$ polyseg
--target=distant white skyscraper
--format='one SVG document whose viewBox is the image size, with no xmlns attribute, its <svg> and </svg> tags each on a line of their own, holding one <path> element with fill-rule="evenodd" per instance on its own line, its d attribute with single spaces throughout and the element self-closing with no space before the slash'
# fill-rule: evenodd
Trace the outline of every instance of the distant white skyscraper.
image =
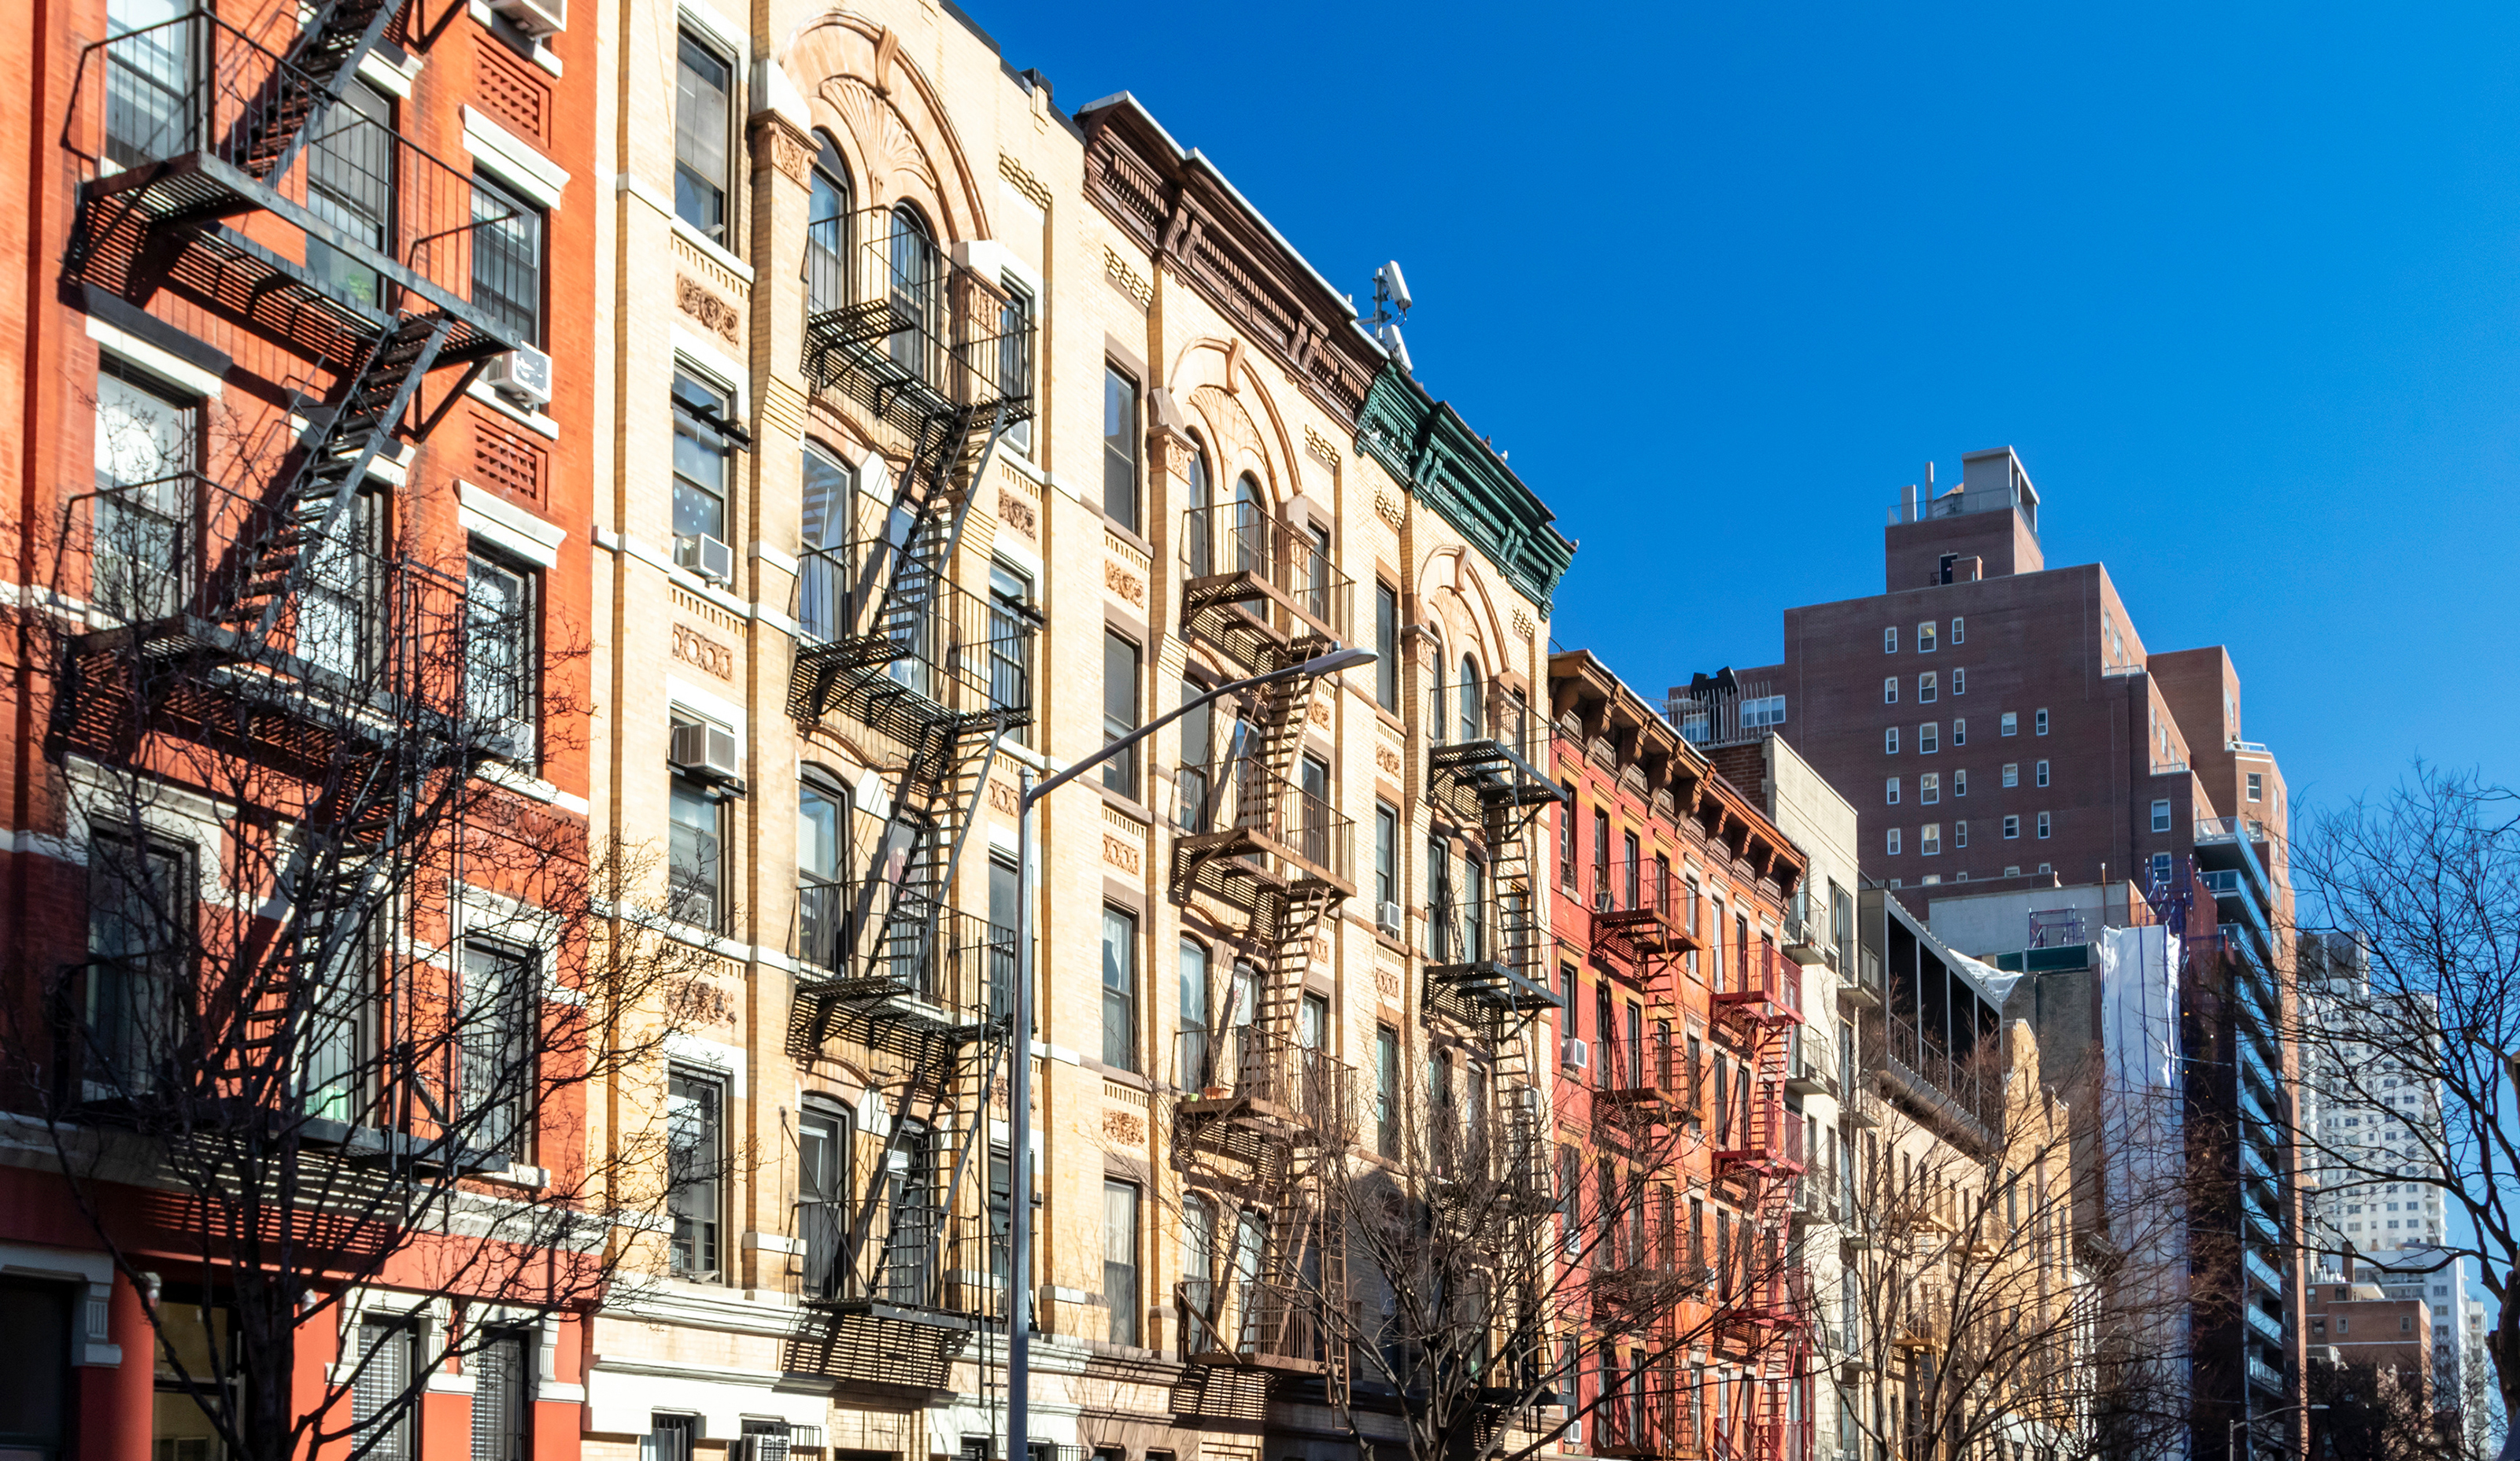
<svg viewBox="0 0 2520 1461">
<path fill-rule="evenodd" d="M 2428 1156 L 2442 1146 L 2441 1095 L 2429 1064 L 2393 1069 L 2356 1039 L 2356 1013 L 2368 994 L 2368 954 L 2358 935 L 2304 931 L 2297 946 L 2304 1021 L 2324 1038 L 2302 1040 L 2303 1083 L 2298 1097 L 2303 1128 L 2316 1141 L 2303 1143 L 2303 1177 L 2308 1235 L 2314 1245 L 2333 1255 L 2350 1245 L 2359 1253 L 2438 1244 L 2444 1240 L 2446 1194 L 2423 1178 L 2438 1173 Z"/>
</svg>

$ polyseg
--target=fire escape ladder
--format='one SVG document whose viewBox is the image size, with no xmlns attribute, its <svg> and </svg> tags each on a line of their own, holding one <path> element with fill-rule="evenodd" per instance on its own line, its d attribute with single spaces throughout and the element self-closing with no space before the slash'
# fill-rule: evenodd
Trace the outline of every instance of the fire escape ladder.
<svg viewBox="0 0 2520 1461">
<path fill-rule="evenodd" d="M 440 314 L 413 313 L 376 340 L 357 370 L 343 380 L 327 409 L 317 413 L 299 440 L 297 466 L 256 536 L 242 546 L 230 589 L 211 616 L 233 630 L 244 625 L 248 652 L 269 641 L 326 547 L 336 541 L 343 517 L 446 340 L 452 322 Z"/>
<path fill-rule="evenodd" d="M 284 177 L 294 164 L 329 109 L 340 100 L 401 8 L 401 0 L 322 0 L 290 49 L 284 64 L 274 68 L 261 92 L 241 117 L 231 155 L 250 176 L 266 180 Z"/>
</svg>

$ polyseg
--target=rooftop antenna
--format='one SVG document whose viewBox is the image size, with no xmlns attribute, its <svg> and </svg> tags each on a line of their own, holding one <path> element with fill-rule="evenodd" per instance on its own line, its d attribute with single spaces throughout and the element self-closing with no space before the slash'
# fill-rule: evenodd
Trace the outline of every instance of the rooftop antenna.
<svg viewBox="0 0 2520 1461">
<path fill-rule="evenodd" d="M 1386 261 L 1374 274 L 1374 314 L 1372 319 L 1373 334 L 1404 374 L 1414 375 L 1414 369 L 1403 339 L 1401 326 L 1414 301 L 1397 261 Z"/>
</svg>

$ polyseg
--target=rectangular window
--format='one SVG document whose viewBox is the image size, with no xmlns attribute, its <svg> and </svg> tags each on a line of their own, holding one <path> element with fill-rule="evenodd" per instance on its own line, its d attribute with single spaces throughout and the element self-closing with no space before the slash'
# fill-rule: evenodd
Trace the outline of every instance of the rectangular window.
<svg viewBox="0 0 2520 1461">
<path fill-rule="evenodd" d="M 669 801 L 670 830 L 666 915 L 676 921 L 713 932 L 722 931 L 726 921 L 725 869 L 723 855 L 723 806 L 708 788 L 678 775 L 672 778 Z"/>
<path fill-rule="evenodd" d="M 1391 806 L 1377 802 L 1375 810 L 1374 838 L 1374 896 L 1377 906 L 1376 913 L 1379 918 L 1383 906 L 1398 904 L 1397 845 L 1399 834 L 1399 814 Z"/>
<path fill-rule="evenodd" d="M 2042 839 L 2049 838 L 2051 830 L 2051 814 L 2043 811 L 2037 814 L 2037 836 Z"/>
<path fill-rule="evenodd" d="M 1745 698 L 1739 702 L 1739 724 L 1743 730 L 1770 729 L 1786 723 L 1786 696 L 1778 694 Z"/>
<path fill-rule="evenodd" d="M 733 248 L 729 210 L 734 71 L 728 62 L 686 30 L 679 37 L 675 120 L 676 150 L 675 206 L 678 217 L 714 244 Z"/>
<path fill-rule="evenodd" d="M 1610 880 L 1610 842 L 1609 821 L 1606 810 L 1597 807 L 1594 816 L 1592 852 L 1594 870 L 1594 887 L 1596 908 L 1606 910 L 1611 907 L 1612 890 Z"/>
<path fill-rule="evenodd" d="M 188 475 L 196 462 L 200 428 L 198 401 L 178 398 L 135 373 L 121 371 L 109 359 L 101 365 L 96 386 L 94 467 L 99 494 L 93 513 L 90 601 L 112 617 L 129 624 L 174 614 L 184 598 L 194 561 L 191 534 L 194 500 Z"/>
<path fill-rule="evenodd" d="M 1967 820 L 1957 820 L 1952 824 L 1954 845 L 1956 849 L 1964 849 L 1968 846 Z"/>
<path fill-rule="evenodd" d="M 2001 714 L 1999 735 L 2005 737 L 2014 736 L 2017 732 L 2018 713 L 2006 711 Z"/>
<path fill-rule="evenodd" d="M 1104 734 L 1106 746 L 1132 733 L 1140 724 L 1140 686 L 1141 651 L 1138 644 L 1106 629 L 1103 661 Z M 1138 748 L 1134 746 L 1102 763 L 1102 785 L 1134 799 L 1139 795 Z"/>
<path fill-rule="evenodd" d="M 1883 648 L 1885 653 L 1895 654 L 1898 649 L 1898 632 L 1895 626 L 1885 628 L 1883 632 L 1884 636 Z"/>
<path fill-rule="evenodd" d="M 1105 907 L 1102 915 L 1102 1064 L 1128 1073 L 1138 1071 L 1136 1036 L 1138 997 L 1137 921 L 1133 913 Z"/>
<path fill-rule="evenodd" d="M 1571 890 L 1579 888 L 1576 844 L 1577 806 L 1573 786 L 1561 786 L 1562 798 L 1553 813 L 1558 827 L 1558 875 L 1561 886 Z"/>
<path fill-rule="evenodd" d="M 1920 830 L 1920 853 L 1924 856 L 1938 856 L 1941 851 L 1941 825 L 1937 823 L 1925 823 Z"/>
<path fill-rule="evenodd" d="M 1956 719 L 1952 724 L 1952 738 L 1956 748 L 1965 746 L 1965 719 Z"/>
<path fill-rule="evenodd" d="M 419 1326 L 407 1316 L 366 1318 L 359 1326 L 360 1354 L 351 1388 L 351 1417 L 356 1443 L 365 1442 L 369 1447 L 365 1454 L 374 1461 L 417 1461 L 416 1434 L 419 1404 L 407 1395 L 416 1378 Z"/>
<path fill-rule="evenodd" d="M 2001 782 L 2003 787 L 2009 788 L 2016 787 L 2019 783 L 2019 768 L 2017 763 L 2006 763 L 2002 768 Z"/>
<path fill-rule="evenodd" d="M 807 1299 L 839 1297 L 842 1277 L 840 1259 L 847 1222 L 853 1147 L 850 1115 L 840 1108 L 809 1101 L 800 1109 L 798 1132 L 798 1208 L 796 1236 L 802 1243 L 802 1293 Z"/>
<path fill-rule="evenodd" d="M 1397 1113 L 1400 1049 L 1398 1033 L 1388 1026 L 1377 1026 L 1375 1048 L 1375 1152 L 1386 1158 L 1396 1158 L 1398 1145 Z"/>
<path fill-rule="evenodd" d="M 2043 708 L 2035 711 L 2035 733 L 2043 736 L 2048 733 L 2048 711 Z"/>
<path fill-rule="evenodd" d="M 1328 865 L 1330 860 L 1329 837 L 1331 807 L 1329 796 L 1329 769 L 1327 762 L 1307 754 L 1299 764 L 1300 800 L 1296 810 L 1298 818 L 1298 850 L 1301 857 L 1317 865 Z"/>
<path fill-rule="evenodd" d="M 1427 937 L 1427 955 L 1437 962 L 1451 962 L 1453 955 L 1452 926 L 1455 920 L 1451 880 L 1451 862 L 1449 846 L 1442 837 L 1430 837 L 1425 847 L 1424 867 L 1424 905 L 1428 914 Z"/>
<path fill-rule="evenodd" d="M 2156 833 L 2166 833 L 2172 829 L 2172 802 L 2165 799 L 2157 799 L 2151 802 L 2150 830 Z"/>
<path fill-rule="evenodd" d="M 1968 775 L 1965 768 L 1953 772 L 1953 793 L 1955 797 L 1964 797 L 1967 793 Z"/>
<path fill-rule="evenodd" d="M 2246 799 L 2251 802 L 2263 801 L 2263 774 L 2249 772 L 2246 775 Z"/>
<path fill-rule="evenodd" d="M 1884 734 L 1884 754 L 1897 754 L 1900 749 L 1900 734 L 1899 730 L 1896 726 L 1885 728 Z"/>
<path fill-rule="evenodd" d="M 464 952 L 464 1003 L 458 1047 L 461 1065 L 455 1082 L 462 1117 L 472 1125 L 466 1145 L 522 1161 L 529 1156 L 530 1119 L 537 1081 L 537 1017 L 541 1007 L 538 961 L 529 952 L 475 940 L 467 942 Z"/>
<path fill-rule="evenodd" d="M 1917 681 L 1917 699 L 1919 703 L 1931 703 L 1937 700 L 1939 686 L 1937 675 L 1931 672 L 1919 674 Z"/>
<path fill-rule="evenodd" d="M 1400 675 L 1399 638 L 1400 600 L 1397 589 L 1378 579 L 1375 585 L 1375 702 L 1381 708 L 1396 714 L 1400 710 L 1399 696 Z"/>
<path fill-rule="evenodd" d="M 354 80 L 315 124 L 316 133 L 306 153 L 306 207 L 338 236 L 376 254 L 399 255 L 392 236 L 399 148 L 394 129 L 392 101 L 369 82 Z M 354 255 L 312 236 L 306 242 L 306 270 L 332 295 L 371 309 L 385 307 L 380 272 Z"/>
<path fill-rule="evenodd" d="M 1106 363 L 1104 401 L 1104 474 L 1102 507 L 1106 515 L 1130 532 L 1139 532 L 1140 467 L 1139 390 L 1137 380 Z"/>
<path fill-rule="evenodd" d="M 101 831 L 91 834 L 88 872 L 88 1022 L 99 1070 L 89 1073 L 90 1089 L 103 1096 L 131 1095 L 154 1089 L 178 1052 L 182 1033 L 177 998 L 196 923 L 188 856 L 166 845 Z"/>
<path fill-rule="evenodd" d="M 677 371 L 673 380 L 673 530 L 678 544 L 703 536 L 728 542 L 727 516 L 729 441 L 724 431 L 730 408 L 726 393 L 687 372 Z"/>
<path fill-rule="evenodd" d="M 1885 677 L 1883 684 L 1883 701 L 1886 705 L 1899 703 L 1899 680 L 1897 676 Z"/>
<path fill-rule="evenodd" d="M 490 179 L 476 174 L 473 180 L 471 301 L 519 343 L 540 347 L 542 339 L 545 219 L 541 211 Z"/>
<path fill-rule="evenodd" d="M 1038 621 L 1031 576 L 994 559 L 990 568 L 990 583 L 988 662 L 991 703 L 1004 707 L 1028 707 L 1032 705 L 1033 627 Z M 1019 744 L 1032 745 L 1030 717 L 1019 718 L 1009 738 Z"/>
<path fill-rule="evenodd" d="M 1964 621 L 1962 617 L 1956 616 L 1951 620 L 1949 637 L 1951 642 L 1957 645 L 1964 642 Z"/>
<path fill-rule="evenodd" d="M 535 752 L 534 716 L 537 683 L 535 576 L 476 550 L 468 556 L 465 673 L 467 712 L 476 725 L 479 740 L 504 759 L 530 764 Z"/>
<path fill-rule="evenodd" d="M 1622 854 L 1621 888 L 1622 906 L 1632 909 L 1643 907 L 1641 897 L 1642 887 L 1642 857 L 1639 839 L 1634 832 L 1622 833 Z"/>
<path fill-rule="evenodd" d="M 1926 774 L 1918 776 L 1919 803 L 1927 805 L 1937 804 L 1941 799 L 1941 788 L 1939 774 Z"/>
<path fill-rule="evenodd" d="M 1918 727 L 1918 754 L 1934 754 L 1938 752 L 1939 744 L 1939 723 L 1924 723 Z"/>
<path fill-rule="evenodd" d="M 1134 1346 L 1139 1343 L 1140 1300 L 1139 1271 L 1139 1188 L 1130 1182 L 1106 1179 L 1103 1188 L 1103 1294 L 1109 1318 L 1108 1340 L 1112 1344 Z"/>
<path fill-rule="evenodd" d="M 1218 1084 L 1208 1069 L 1208 957 L 1205 946 L 1186 937 L 1178 945 L 1177 1038 L 1174 1085 L 1192 1090 Z"/>
<path fill-rule="evenodd" d="M 531 1394 L 533 1336 L 530 1331 L 507 1330 L 491 1335 L 464 1364 L 473 1379 L 471 1461 L 531 1461 Z"/>
<path fill-rule="evenodd" d="M 2020 834 L 2020 818 L 2016 815 L 2007 815 L 2002 819 L 2002 836 L 2007 839 L 2016 839 Z M 2007 876 L 2016 875 L 2008 871 Z"/>
<path fill-rule="evenodd" d="M 1900 828 L 1893 827 L 1886 830 L 1886 852 L 1891 855 L 1898 855 L 1901 851 L 1902 833 Z"/>
<path fill-rule="evenodd" d="M 1885 805 L 1899 805 L 1901 801 L 1901 777 L 1893 776 L 1885 779 Z"/>
<path fill-rule="evenodd" d="M 2159 888 L 2168 883 L 2171 875 L 2173 861 L 2172 854 L 2160 853 L 2152 856 L 2149 862 L 2150 887 Z"/>
<path fill-rule="evenodd" d="M 700 1423 L 698 1415 L 652 1412 L 647 1452 L 652 1461 L 694 1461 Z"/>
<path fill-rule="evenodd" d="M 1937 640 L 1937 627 L 1935 622 L 1930 620 L 1919 623 L 1916 629 L 1916 653 L 1930 653 L 1935 651 Z"/>
<path fill-rule="evenodd" d="M 1951 673 L 1951 693 L 1956 696 L 1965 695 L 1965 668 L 1956 668 Z"/>
<path fill-rule="evenodd" d="M 1000 306 L 998 354 L 999 389 L 1007 397 L 1029 397 L 1032 392 L 1032 364 L 1030 352 L 1036 332 L 1031 329 L 1036 307 L 1030 290 L 1012 277 L 1003 277 L 1000 282 L 1004 296 Z M 1004 440 L 1015 453 L 1029 458 L 1033 441 L 1033 418 L 1028 414 L 1005 427 Z"/>
<path fill-rule="evenodd" d="M 2049 762 L 2044 759 L 2035 762 L 2035 785 L 2042 787 L 2049 786 L 2050 782 Z"/>
<path fill-rule="evenodd" d="M 670 1266 L 677 1277 L 713 1281 L 721 1272 L 722 1257 L 720 1241 L 725 1152 L 724 1143 L 724 1085 L 717 1078 L 676 1069 L 668 1073 L 666 1110 L 668 1211 L 671 1218 Z"/>
</svg>

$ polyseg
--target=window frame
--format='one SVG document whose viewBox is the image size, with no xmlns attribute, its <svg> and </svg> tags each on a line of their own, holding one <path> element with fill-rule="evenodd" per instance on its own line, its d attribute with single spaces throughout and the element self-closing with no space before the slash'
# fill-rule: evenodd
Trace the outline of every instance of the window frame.
<svg viewBox="0 0 2520 1461">
<path fill-rule="evenodd" d="M 1396 587 L 1377 577 L 1375 581 L 1375 703 L 1381 709 L 1396 715 L 1400 712 L 1400 594 Z"/>
<path fill-rule="evenodd" d="M 2013 711 L 2001 712 L 1999 723 L 1999 737 L 2011 737 L 2018 733 L 2018 713 Z"/>
<path fill-rule="evenodd" d="M 1139 1028 L 1143 998 L 1141 959 L 1138 944 L 1144 930 L 1137 911 L 1107 903 L 1102 906 L 1101 952 L 1102 1064 L 1107 1068 L 1136 1075 L 1143 1065 Z M 1113 958 L 1115 948 L 1125 956 L 1118 961 Z M 1115 945 L 1114 930 L 1122 931 Z"/>
<path fill-rule="evenodd" d="M 1902 828 L 1894 826 L 1886 829 L 1886 855 L 1897 856 L 1901 855 L 1902 837 Z"/>
<path fill-rule="evenodd" d="M 1900 704 L 1900 677 L 1894 675 L 1885 678 L 1883 684 L 1883 703 L 1889 705 Z"/>
<path fill-rule="evenodd" d="M 2048 760 L 2043 758 L 2035 761 L 2035 785 L 2039 787 L 2048 787 L 2051 783 L 2051 776 Z"/>
<path fill-rule="evenodd" d="M 1936 671 L 1919 672 L 1917 677 L 1916 699 L 1918 704 L 1935 703 L 1939 697 L 1939 677 Z"/>
<path fill-rule="evenodd" d="M 731 1084 L 724 1072 L 677 1063 L 668 1066 L 666 1083 L 667 1155 L 668 1269 L 672 1276 L 689 1281 L 725 1283 L 731 1270 L 725 1262 L 727 1096 Z M 715 1169 L 707 1177 L 691 1176 L 688 1153 L 697 1143 L 684 1143 L 683 1167 L 676 1169 L 677 1151 L 672 1114 L 677 1083 L 685 1087 L 683 1098 L 687 1103 L 698 1092 L 708 1093 L 705 1160 Z M 681 1199 L 681 1194 L 705 1189 L 704 1203 Z M 687 1243 L 683 1225 L 688 1220 L 695 1224 L 694 1236 Z M 686 1212 L 684 1206 L 708 1208 L 704 1215 Z"/>
<path fill-rule="evenodd" d="M 704 536 L 731 544 L 729 523 L 735 519 L 736 473 L 733 461 L 739 443 L 724 429 L 736 409 L 737 391 L 680 357 L 676 358 L 669 397 L 676 448 L 670 466 L 672 536 L 676 543 Z M 685 471 L 681 442 L 692 441 L 696 453 L 714 453 L 719 477 L 713 488 Z M 687 492 L 693 500 L 714 504 L 716 531 L 684 531 L 684 507 Z"/>
<path fill-rule="evenodd" d="M 2149 830 L 2154 833 L 2169 833 L 2172 829 L 2173 802 L 2166 798 L 2155 798 L 2150 803 Z"/>
<path fill-rule="evenodd" d="M 472 176 L 473 225 L 470 244 L 472 262 L 468 300 L 507 325 L 518 311 L 523 315 L 522 327 L 516 330 L 519 343 L 538 349 L 545 348 L 549 281 L 549 231 L 547 210 L 489 173 L 476 169 Z M 518 300 L 509 291 L 493 291 L 484 304 L 484 255 L 488 255 L 514 279 L 530 270 L 531 300 Z M 515 232 L 519 223 L 531 231 L 520 251 L 530 253 L 530 258 L 519 262 L 510 250 L 485 248 L 484 242 Z M 484 219 L 481 203 L 486 193 L 499 207 Z"/>
<path fill-rule="evenodd" d="M 2049 715 L 2048 709 L 2042 707 L 2034 712 L 2034 734 L 2042 736 L 2048 735 L 2049 730 Z"/>
<path fill-rule="evenodd" d="M 673 125 L 675 138 L 673 217 L 730 254 L 739 254 L 739 196 L 736 173 L 737 115 L 741 109 L 742 66 L 711 39 L 688 25 L 678 25 Z M 718 119 L 721 171 L 712 180 L 685 153 L 686 74 L 697 74 L 692 66 L 693 52 L 714 64 L 724 72 L 722 114 Z M 685 182 L 715 192 L 716 217 L 713 222 L 702 222 L 686 215 Z M 707 201 L 696 196 L 694 202 Z"/>
<path fill-rule="evenodd" d="M 1114 628 L 1105 626 L 1102 695 L 1104 742 L 1106 746 L 1125 737 L 1145 724 L 1145 646 Z M 1135 746 L 1102 762 L 1101 785 L 1133 800 L 1141 800 L 1141 747 Z M 1125 720 L 1115 720 L 1112 679 L 1121 655 L 1126 656 L 1129 705 Z"/>
<path fill-rule="evenodd" d="M 1145 391 L 1141 380 L 1117 362 L 1106 358 L 1104 379 L 1103 480 L 1101 509 L 1105 517 L 1134 535 L 1143 532 L 1144 463 L 1143 421 Z M 1119 499 L 1120 511 L 1114 509 L 1115 492 Z"/>
<path fill-rule="evenodd" d="M 467 717 L 477 722 L 506 723 L 492 734 L 498 758 L 529 771 L 539 764 L 542 691 L 541 671 L 542 611 L 545 588 L 542 571 L 472 538 L 468 542 L 466 614 Z M 474 672 L 482 657 L 472 648 L 482 622 L 473 615 L 473 579 L 481 571 L 503 575 L 517 585 L 514 644 L 501 643 L 516 667 L 510 706 L 486 711 L 474 698 Z"/>
<path fill-rule="evenodd" d="M 2052 813 L 2046 811 L 2042 811 L 2037 814 L 2037 837 L 2042 840 L 2049 838 L 2052 832 Z"/>
<path fill-rule="evenodd" d="M 2002 821 L 2002 837 L 2006 840 L 2014 840 L 2020 836 L 2021 827 L 2019 814 L 2004 815 Z"/>
</svg>

